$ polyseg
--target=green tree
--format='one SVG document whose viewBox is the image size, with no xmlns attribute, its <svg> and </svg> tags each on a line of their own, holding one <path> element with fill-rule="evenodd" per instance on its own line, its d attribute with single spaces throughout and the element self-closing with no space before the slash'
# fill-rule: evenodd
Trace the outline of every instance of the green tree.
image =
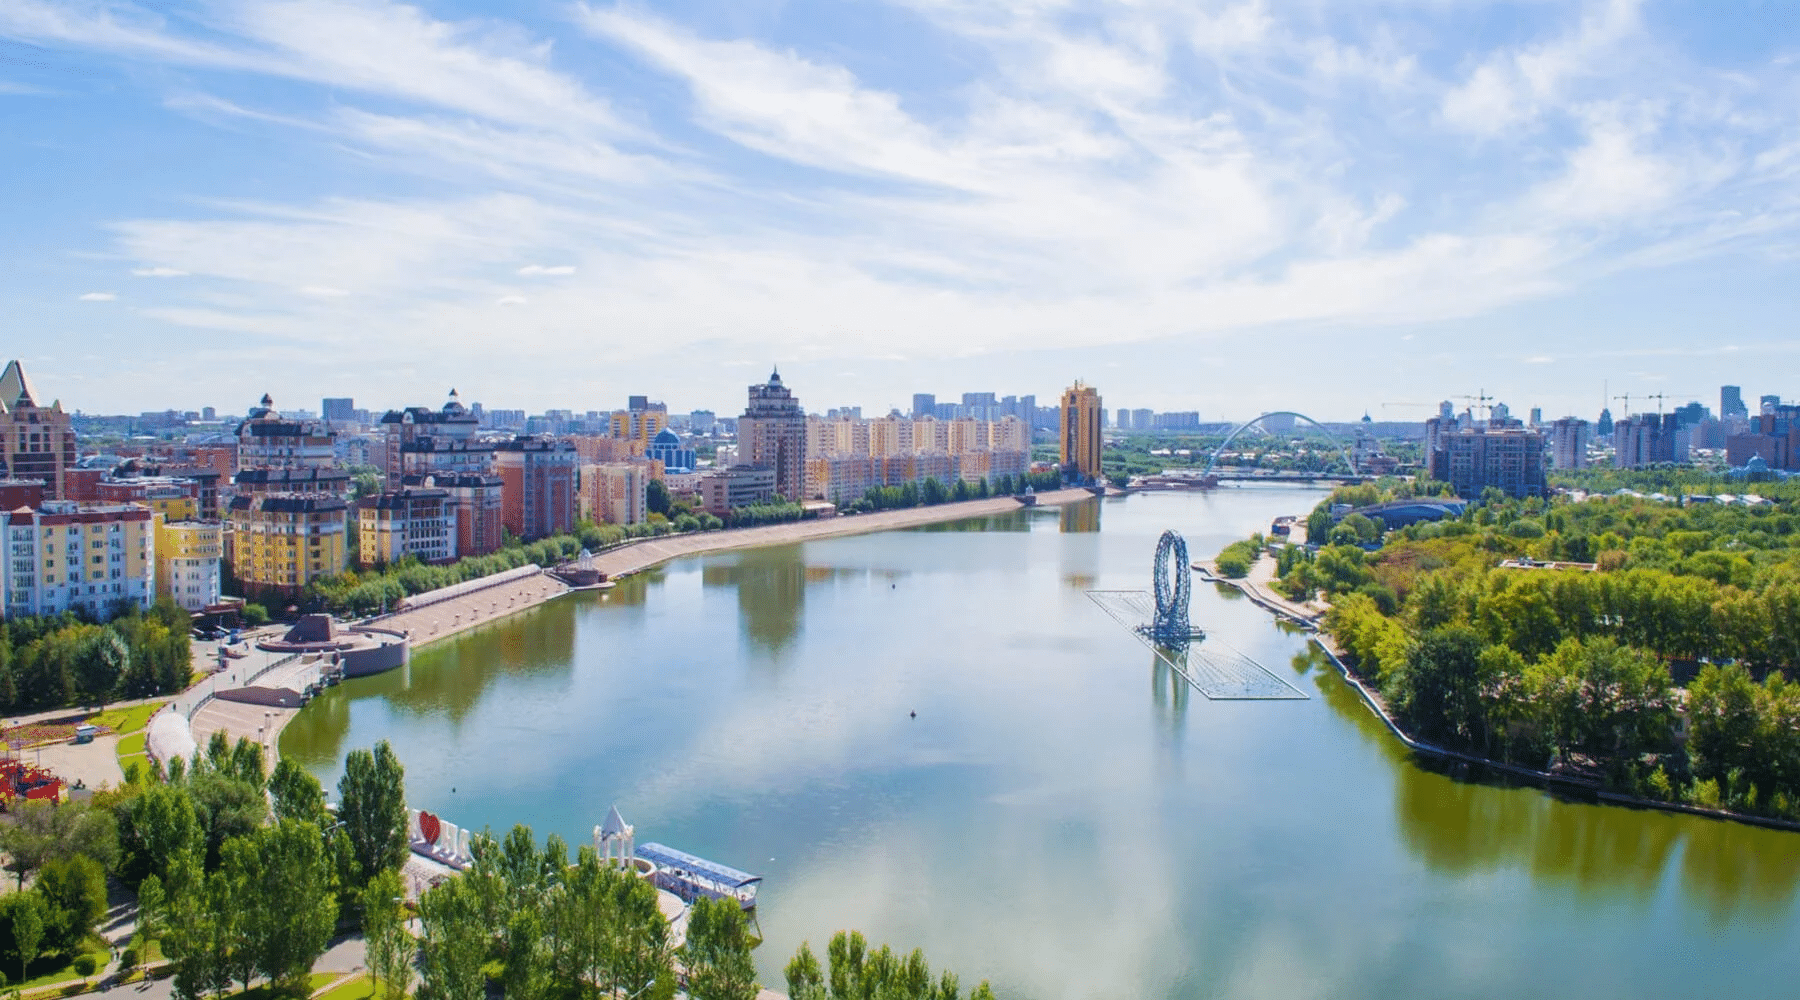
<svg viewBox="0 0 1800 1000">
<path fill-rule="evenodd" d="M 401 867 L 407 852 L 406 830 L 407 818 L 404 790 L 404 770 L 385 739 L 375 745 L 373 752 L 357 748 L 347 756 L 344 775 L 339 783 L 340 815 L 357 864 L 359 886 L 381 870 Z"/>
<path fill-rule="evenodd" d="M 790 1000 L 829 1000 L 830 994 L 827 989 L 823 971 L 808 942 L 803 942 L 793 958 L 787 964 L 784 971 Z"/>
<path fill-rule="evenodd" d="M 186 778 L 183 789 L 190 798 L 203 836 L 204 864 L 208 871 L 216 870 L 221 862 L 223 844 L 230 839 L 249 836 L 261 826 L 267 817 L 268 805 L 259 788 L 224 771 L 196 770 Z M 230 763 L 229 750 L 224 759 Z"/>
<path fill-rule="evenodd" d="M 1751 762 L 1757 752 L 1756 738 L 1760 723 L 1757 701 L 1757 687 L 1743 664 L 1706 664 L 1688 687 L 1687 711 L 1691 729 L 1688 747 L 1695 760 L 1694 766 L 1697 777 L 1719 779 Z"/>
<path fill-rule="evenodd" d="M 688 973 L 689 993 L 696 1000 L 753 1000 L 758 991 L 747 925 L 741 906 L 734 899 L 713 899 L 702 897 L 690 907 L 686 941 L 682 950 Z"/>
<path fill-rule="evenodd" d="M 107 628 L 98 630 L 83 644 L 75 662 L 75 677 L 77 686 L 86 700 L 103 709 L 129 666 L 130 654 L 125 642 L 115 630 Z"/>
<path fill-rule="evenodd" d="M 152 873 L 138 886 L 138 902 L 135 939 L 140 954 L 147 954 L 149 942 L 163 939 L 167 932 L 168 920 L 168 901 L 164 893 L 161 879 Z"/>
<path fill-rule="evenodd" d="M 21 889 L 26 875 L 56 860 L 77 856 L 91 857 L 103 868 L 113 867 L 119 859 L 119 839 L 117 823 L 112 813 L 81 802 L 71 802 L 58 806 L 40 801 L 22 801 L 12 806 L 12 822 L 0 827 L 0 847 L 8 856 L 7 867 L 17 874 Z"/>
<path fill-rule="evenodd" d="M 192 800 L 183 789 L 172 785 L 153 784 L 118 806 L 122 877 L 130 884 L 140 884 L 148 875 L 159 874 L 165 890 L 174 896 L 186 888 L 171 880 L 171 875 L 184 870 L 179 863 L 184 857 L 191 857 L 197 865 L 204 856 L 204 835 Z"/>
<path fill-rule="evenodd" d="M 46 918 L 44 903 L 36 893 L 20 895 L 12 905 L 12 920 L 14 943 L 20 959 L 20 983 L 29 979 L 29 966 L 38 956 L 46 928 Z"/>
<path fill-rule="evenodd" d="M 462 878 L 448 879 L 425 893 L 419 902 L 423 933 L 420 967 L 420 983 L 415 995 L 420 1000 L 484 1000 L 487 980 L 481 968 L 487 952 L 488 935 L 473 893 Z"/>
<path fill-rule="evenodd" d="M 312 965 L 325 950 L 338 913 L 331 866 L 319 828 L 307 821 L 284 819 L 249 836 L 227 842 L 221 871 L 239 896 L 244 926 L 243 940 L 257 972 L 282 988 L 295 989 L 303 985 Z"/>
<path fill-rule="evenodd" d="M 317 778 L 290 758 L 284 756 L 277 763 L 267 785 L 273 804 L 273 811 L 276 819 L 291 819 L 311 822 L 324 826 L 326 815 L 324 792 Z"/>
<path fill-rule="evenodd" d="M 671 496 L 665 484 L 661 480 L 653 479 L 646 484 L 646 507 L 649 512 L 668 516 L 672 503 Z"/>
<path fill-rule="evenodd" d="M 1402 670 L 1387 681 L 1387 694 L 1406 726 L 1427 741 L 1463 745 L 1485 739 L 1486 723 L 1482 697 L 1483 684 L 1482 639 L 1474 630 L 1464 626 L 1448 626 L 1425 634 L 1413 648 Z"/>
<path fill-rule="evenodd" d="M 395 1000 L 404 997 L 411 984 L 414 942 L 405 927 L 402 897 L 403 886 L 398 872 L 389 868 L 374 876 L 362 893 L 363 928 L 371 974 L 380 985 L 384 995 Z"/>
<path fill-rule="evenodd" d="M 50 951 L 73 954 L 107 911 L 107 902 L 105 873 L 99 863 L 87 857 L 75 855 L 49 862 L 42 869 L 34 889 L 44 900 L 45 923 L 44 941 Z"/>
</svg>

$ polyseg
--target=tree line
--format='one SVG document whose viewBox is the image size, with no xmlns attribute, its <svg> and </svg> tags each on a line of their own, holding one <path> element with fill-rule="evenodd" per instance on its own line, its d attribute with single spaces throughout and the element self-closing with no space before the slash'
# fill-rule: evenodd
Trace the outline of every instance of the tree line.
<svg viewBox="0 0 1800 1000">
<path fill-rule="evenodd" d="M 1341 542 L 1310 551 L 1294 547 L 1277 555 L 1282 587 L 1296 597 L 1323 590 L 1332 604 L 1325 623 L 1359 671 L 1377 684 L 1399 722 L 1420 739 L 1501 759 L 1586 773 L 1609 787 L 1649 797 L 1800 820 L 1800 687 L 1785 679 L 1800 667 L 1800 520 L 1789 504 L 1759 509 L 1711 504 L 1684 506 L 1626 497 L 1570 502 L 1489 498 L 1460 518 L 1387 532 L 1377 552 Z M 1501 560 L 1572 559 L 1593 569 L 1506 568 Z"/>
<path fill-rule="evenodd" d="M 574 852 L 554 833 L 541 842 L 522 824 L 498 840 L 486 830 L 472 839 L 473 862 L 465 873 L 438 882 L 417 900 L 418 936 L 410 932 L 400 870 L 408 855 L 404 768 L 386 742 L 349 752 L 333 810 L 316 778 L 286 757 L 266 776 L 260 746 L 216 732 L 205 747 L 164 767 L 131 765 L 122 788 L 103 790 L 89 803 L 26 806 L 0 834 L 12 871 L 31 888 L 0 900 L 0 956 L 24 973 L 39 955 L 68 955 L 99 944 L 93 928 L 106 912 L 105 875 L 110 871 L 138 894 L 137 935 L 122 962 L 128 971 L 158 948 L 170 959 L 176 996 L 200 1000 L 267 983 L 274 995 L 305 997 L 310 970 L 336 932 L 360 927 L 380 995 L 425 1000 L 481 1000 L 496 988 L 511 1000 L 572 1000 L 597 993 L 664 1000 L 682 991 L 696 1000 L 753 1000 L 759 990 L 751 951 L 757 942 L 737 901 L 700 898 L 689 909 L 685 940 L 676 945 L 652 884 L 630 871 L 603 864 L 590 844 Z M 870 950 L 859 934 L 839 933 L 830 944 L 828 975 L 804 944 L 787 969 L 795 998 L 962 1000 L 954 974 L 932 978 L 920 952 L 902 958 L 886 947 Z M 969 1000 L 992 1000 L 984 982 Z"/>
<path fill-rule="evenodd" d="M 1027 487 L 1040 491 L 1060 488 L 1062 484 L 1058 472 L 1042 472 L 1017 475 L 1006 474 L 995 478 L 991 484 L 984 478 L 972 482 L 959 479 L 947 486 L 935 477 L 928 477 L 921 481 L 868 489 L 863 496 L 845 506 L 844 510 L 855 513 L 936 505 L 944 503 L 1009 496 L 1024 492 Z"/>
<path fill-rule="evenodd" d="M 83 704 L 100 705 L 119 698 L 138 698 L 179 692 L 187 686 L 191 673 L 189 614 L 165 595 L 147 611 L 134 602 L 122 602 L 109 622 L 100 623 L 75 610 L 55 616 L 15 617 L 0 624 L 0 712 L 11 713 Z"/>
</svg>

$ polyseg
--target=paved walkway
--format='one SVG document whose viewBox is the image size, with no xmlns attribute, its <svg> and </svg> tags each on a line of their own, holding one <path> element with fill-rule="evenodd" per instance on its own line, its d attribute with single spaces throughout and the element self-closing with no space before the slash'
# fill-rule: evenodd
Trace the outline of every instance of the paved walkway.
<svg viewBox="0 0 1800 1000">
<path fill-rule="evenodd" d="M 1276 578 L 1276 559 L 1265 553 L 1252 565 L 1245 578 L 1229 578 L 1219 573 L 1215 562 L 1210 560 L 1197 561 L 1193 566 L 1211 580 L 1237 588 L 1253 601 L 1269 610 L 1295 621 L 1309 625 L 1318 625 L 1329 606 L 1317 601 L 1295 602 L 1274 590 L 1272 585 Z"/>
<path fill-rule="evenodd" d="M 885 531 L 1010 512 L 1020 510 L 1020 504 L 1010 496 L 788 523 L 733 530 L 696 533 L 646 540 L 607 551 L 594 558 L 594 567 L 610 579 L 635 573 L 675 558 L 720 551 L 797 543 L 803 541 Z M 1039 506 L 1057 506 L 1094 498 L 1086 489 L 1070 489 L 1037 494 Z"/>
<path fill-rule="evenodd" d="M 570 588 L 548 573 L 539 574 L 487 588 L 414 610 L 402 611 L 369 623 L 375 627 L 409 632 L 415 649 L 522 611 L 570 592 Z"/>
</svg>

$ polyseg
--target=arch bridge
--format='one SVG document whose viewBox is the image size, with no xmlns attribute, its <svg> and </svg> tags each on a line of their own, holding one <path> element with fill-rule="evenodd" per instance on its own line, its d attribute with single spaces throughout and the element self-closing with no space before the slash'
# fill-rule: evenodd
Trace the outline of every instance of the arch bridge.
<svg viewBox="0 0 1800 1000">
<path fill-rule="evenodd" d="M 1239 435 L 1253 427 L 1261 425 L 1270 418 L 1286 416 L 1305 422 L 1323 434 L 1339 451 L 1351 475 L 1358 476 L 1363 474 L 1356 464 L 1352 452 L 1331 432 L 1311 417 L 1295 411 L 1271 411 L 1235 427 L 1213 451 L 1202 475 L 1212 475 L 1219 457 Z"/>
</svg>

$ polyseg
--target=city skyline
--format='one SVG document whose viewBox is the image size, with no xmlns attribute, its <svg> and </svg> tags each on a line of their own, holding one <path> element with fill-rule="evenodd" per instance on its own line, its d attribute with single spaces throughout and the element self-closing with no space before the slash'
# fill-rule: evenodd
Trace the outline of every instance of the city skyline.
<svg viewBox="0 0 1800 1000">
<path fill-rule="evenodd" d="M 1601 389 L 1703 398 L 1752 369 L 1793 368 L 1795 292 L 1797 26 L 1786 20 L 1689 4 L 1515 3 L 1338 10 L 1303 4 L 1089 6 L 742 4 L 504 7 L 230 0 L 170 10 L 13 0 L 0 6 L 1 92 L 16 183 L 0 233 L 33 251 L 0 278 L 27 363 L 83 411 L 164 409 L 170 386 L 198 386 L 222 410 L 261 396 L 435 399 L 450 384 L 494 406 L 565 406 L 661 384 L 674 408 L 720 408 L 776 361 L 823 406 L 904 407 L 910 392 L 987 385 L 1046 396 L 1079 377 L 1129 406 L 1241 416 L 1290 407 L 1332 419 L 1477 390 L 1552 414 L 1597 412 Z"/>
</svg>

